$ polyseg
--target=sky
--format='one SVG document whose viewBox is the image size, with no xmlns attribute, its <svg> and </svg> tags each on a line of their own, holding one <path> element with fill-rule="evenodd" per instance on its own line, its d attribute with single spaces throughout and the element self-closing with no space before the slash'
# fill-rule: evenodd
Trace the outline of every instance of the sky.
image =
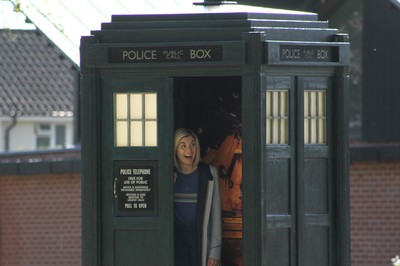
<svg viewBox="0 0 400 266">
<path fill-rule="evenodd" d="M 25 22 L 26 17 L 24 14 L 20 13 L 14 12 L 14 7 L 12 3 L 8 1 L 0 0 L 0 29 L 8 28 L 11 29 L 33 29 L 37 28 L 32 24 L 28 23 Z"/>
</svg>

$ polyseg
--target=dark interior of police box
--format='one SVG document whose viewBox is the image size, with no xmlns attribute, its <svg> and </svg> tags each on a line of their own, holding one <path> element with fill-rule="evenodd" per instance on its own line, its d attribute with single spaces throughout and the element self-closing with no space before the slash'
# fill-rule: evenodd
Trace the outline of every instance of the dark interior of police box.
<svg viewBox="0 0 400 266">
<path fill-rule="evenodd" d="M 236 76 L 218 76 L 216 77 L 187 77 L 174 79 L 174 110 L 175 128 L 184 127 L 191 129 L 197 134 L 200 142 L 202 161 L 215 166 L 219 173 L 219 186 L 221 197 L 223 224 L 223 238 L 221 255 L 222 265 L 229 266 L 242 265 L 242 177 L 242 161 L 241 112 L 241 78 Z"/>
</svg>

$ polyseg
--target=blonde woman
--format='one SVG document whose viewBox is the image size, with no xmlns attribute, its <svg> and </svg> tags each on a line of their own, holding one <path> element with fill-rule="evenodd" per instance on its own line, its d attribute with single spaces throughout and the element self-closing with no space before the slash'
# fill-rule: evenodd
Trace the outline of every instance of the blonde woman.
<svg viewBox="0 0 400 266">
<path fill-rule="evenodd" d="M 218 178 L 216 169 L 209 165 L 200 162 L 200 147 L 198 138 L 194 132 L 188 129 L 182 128 L 176 130 L 175 135 L 175 145 L 174 164 L 175 168 L 174 179 L 174 211 L 175 227 L 174 231 L 175 257 L 175 266 L 216 266 L 220 265 L 221 242 L 222 229 L 221 218 L 221 205 L 218 184 Z"/>
</svg>

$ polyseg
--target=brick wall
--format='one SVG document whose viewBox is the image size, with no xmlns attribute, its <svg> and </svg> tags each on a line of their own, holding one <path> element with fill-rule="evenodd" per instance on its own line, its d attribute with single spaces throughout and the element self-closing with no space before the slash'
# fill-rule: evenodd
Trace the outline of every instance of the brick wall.
<svg viewBox="0 0 400 266">
<path fill-rule="evenodd" d="M 373 162 L 352 163 L 350 173 L 351 195 L 351 228 L 352 266 L 391 266 L 391 258 L 400 253 L 400 161 L 390 162 L 391 163 Z"/>
<path fill-rule="evenodd" d="M 80 173 L 66 174 L 56 174 L 25 175 L 0 175 L 0 265 L 11 266 L 76 266 L 81 265 L 81 224 Z M 390 163 L 364 162 L 352 163 L 350 171 L 351 193 L 351 228 L 352 266 L 391 266 L 390 259 L 400 253 L 400 161 Z"/>
<path fill-rule="evenodd" d="M 0 176 L 0 266 L 10 266 L 76 266 L 81 265 L 81 217 L 80 174 L 17 175 Z"/>
</svg>

